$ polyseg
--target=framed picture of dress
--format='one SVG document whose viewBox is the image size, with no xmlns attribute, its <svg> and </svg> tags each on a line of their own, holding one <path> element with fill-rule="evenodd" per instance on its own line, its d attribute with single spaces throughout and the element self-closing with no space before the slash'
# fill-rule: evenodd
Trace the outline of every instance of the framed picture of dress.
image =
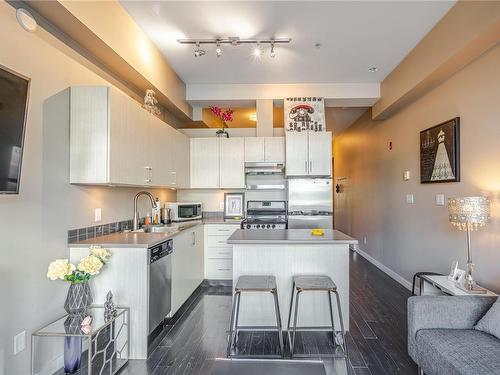
<svg viewBox="0 0 500 375">
<path fill-rule="evenodd" d="M 224 219 L 238 219 L 243 218 L 244 214 L 244 193 L 225 193 L 224 198 Z"/>
<path fill-rule="evenodd" d="M 432 183 L 455 182 L 460 181 L 460 148 L 459 117 L 457 117 L 420 132 L 420 175 L 421 183 Z"/>
</svg>

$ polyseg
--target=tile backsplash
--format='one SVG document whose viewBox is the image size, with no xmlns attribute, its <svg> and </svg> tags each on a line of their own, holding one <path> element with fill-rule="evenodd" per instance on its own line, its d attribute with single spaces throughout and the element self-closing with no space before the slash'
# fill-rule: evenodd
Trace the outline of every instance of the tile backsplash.
<svg viewBox="0 0 500 375">
<path fill-rule="evenodd" d="M 108 234 L 130 229 L 132 228 L 132 220 L 125 220 L 123 221 L 115 222 L 111 223 L 88 227 L 73 229 L 68 231 L 68 243 L 89 239 L 102 236 Z"/>
</svg>

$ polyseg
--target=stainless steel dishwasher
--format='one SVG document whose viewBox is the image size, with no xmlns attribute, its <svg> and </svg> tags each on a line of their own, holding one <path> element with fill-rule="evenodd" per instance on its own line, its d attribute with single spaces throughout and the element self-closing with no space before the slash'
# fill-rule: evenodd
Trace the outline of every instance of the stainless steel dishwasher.
<svg viewBox="0 0 500 375">
<path fill-rule="evenodd" d="M 149 322 L 148 326 L 149 330 L 149 336 L 157 328 L 161 327 L 166 316 L 170 313 L 171 307 L 171 298 L 172 266 L 171 258 L 173 251 L 173 240 L 169 239 L 148 249 L 149 255 Z"/>
</svg>

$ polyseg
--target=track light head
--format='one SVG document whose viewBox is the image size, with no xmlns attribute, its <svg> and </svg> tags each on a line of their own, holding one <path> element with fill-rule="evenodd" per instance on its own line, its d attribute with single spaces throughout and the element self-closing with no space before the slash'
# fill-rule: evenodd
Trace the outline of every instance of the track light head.
<svg viewBox="0 0 500 375">
<path fill-rule="evenodd" d="M 271 42 L 271 46 L 270 55 L 271 58 L 275 58 L 276 54 L 274 48 L 274 42 Z"/>
<path fill-rule="evenodd" d="M 217 46 L 215 50 L 217 58 L 218 56 L 219 58 L 222 54 L 222 49 L 220 45 L 220 41 L 217 41 Z"/>
<path fill-rule="evenodd" d="M 196 47 L 194 52 L 194 56 L 196 57 L 200 57 L 206 54 L 206 51 L 205 51 L 199 47 L 199 42 L 196 42 Z"/>
<path fill-rule="evenodd" d="M 262 56 L 264 52 L 261 46 L 260 47 L 260 43 L 258 41 L 256 48 L 255 46 L 254 53 L 253 51 L 255 57 L 257 57 L 257 58 Z"/>
</svg>

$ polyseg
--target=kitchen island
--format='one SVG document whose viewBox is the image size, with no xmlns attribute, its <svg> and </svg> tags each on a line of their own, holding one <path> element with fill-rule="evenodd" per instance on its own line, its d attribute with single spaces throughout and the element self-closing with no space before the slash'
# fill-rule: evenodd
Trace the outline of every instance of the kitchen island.
<svg viewBox="0 0 500 375">
<path fill-rule="evenodd" d="M 267 230 L 251 229 L 249 230 L 237 230 L 227 241 L 233 248 L 233 284 L 237 281 L 240 275 L 275 275 L 277 283 L 281 317 L 285 330 L 288 317 L 291 296 L 292 280 L 293 275 L 328 275 L 336 283 L 341 300 L 343 319 L 347 331 L 349 327 L 349 246 L 359 242 L 339 231 L 329 229 L 325 230 L 323 236 L 313 236 L 308 229 Z M 243 293 L 241 301 L 239 325 L 246 326 L 275 325 L 275 320 L 273 300 L 270 293 Z M 306 292 L 301 295 L 299 307 L 298 326 L 328 326 L 330 321 L 327 294 L 323 292 Z M 337 316 L 335 318 L 336 327 L 340 327 Z"/>
</svg>

